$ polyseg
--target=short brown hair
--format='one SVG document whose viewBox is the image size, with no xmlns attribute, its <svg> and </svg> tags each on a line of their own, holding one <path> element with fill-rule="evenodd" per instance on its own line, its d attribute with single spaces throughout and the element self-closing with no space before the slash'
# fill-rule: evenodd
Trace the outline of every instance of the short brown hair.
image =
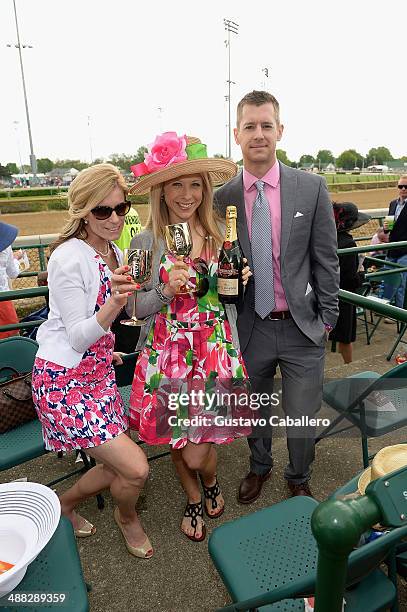
<svg viewBox="0 0 407 612">
<path fill-rule="evenodd" d="M 280 123 L 280 110 L 279 103 L 275 97 L 271 94 L 265 91 L 253 90 L 247 94 L 242 98 L 238 104 L 237 109 L 237 127 L 239 127 L 244 105 L 249 105 L 260 106 L 264 104 L 271 103 L 274 109 L 277 122 Z"/>
</svg>

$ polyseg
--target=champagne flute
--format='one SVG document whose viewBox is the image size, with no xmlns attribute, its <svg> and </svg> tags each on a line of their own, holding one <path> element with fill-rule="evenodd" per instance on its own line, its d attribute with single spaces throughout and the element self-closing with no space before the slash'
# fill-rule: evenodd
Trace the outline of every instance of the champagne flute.
<svg viewBox="0 0 407 612">
<path fill-rule="evenodd" d="M 131 276 L 135 282 L 141 285 L 148 281 L 151 277 L 152 259 L 152 251 L 143 249 L 124 249 L 123 265 L 129 265 L 130 269 L 127 274 Z M 129 326 L 142 326 L 146 324 L 146 320 L 137 319 L 136 314 L 136 293 L 135 291 L 132 310 L 132 315 L 130 319 L 120 321 L 121 324 Z"/>
<path fill-rule="evenodd" d="M 191 231 L 188 223 L 178 223 L 165 226 L 165 236 L 168 250 L 176 256 L 179 261 L 183 261 L 183 259 L 191 253 L 193 246 Z M 186 285 L 182 285 L 177 291 L 177 295 L 182 294 L 188 294 L 192 292 Z"/>
</svg>

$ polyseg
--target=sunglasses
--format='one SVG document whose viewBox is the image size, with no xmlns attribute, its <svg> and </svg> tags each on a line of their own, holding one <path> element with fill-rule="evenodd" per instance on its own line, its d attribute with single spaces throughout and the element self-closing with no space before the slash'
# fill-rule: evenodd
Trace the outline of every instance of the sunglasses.
<svg viewBox="0 0 407 612">
<path fill-rule="evenodd" d="M 407 190 L 407 184 L 399 184 L 398 187 L 398 189 L 402 189 Z"/>
<path fill-rule="evenodd" d="M 125 216 L 129 211 L 131 206 L 131 202 L 125 201 L 120 203 L 113 208 L 108 206 L 98 206 L 91 210 L 92 214 L 94 215 L 96 219 L 101 220 L 105 220 L 109 218 L 112 214 L 114 212 L 121 217 Z"/>
<path fill-rule="evenodd" d="M 198 298 L 205 296 L 209 289 L 209 280 L 207 276 L 209 272 L 208 264 L 202 258 L 196 257 L 192 262 L 192 268 L 201 276 L 204 278 L 196 278 L 196 287 L 195 294 Z"/>
<path fill-rule="evenodd" d="M 192 268 L 201 275 L 205 275 L 205 276 L 209 274 L 209 270 L 208 265 L 205 261 L 204 259 L 197 257 L 192 262 Z"/>
</svg>

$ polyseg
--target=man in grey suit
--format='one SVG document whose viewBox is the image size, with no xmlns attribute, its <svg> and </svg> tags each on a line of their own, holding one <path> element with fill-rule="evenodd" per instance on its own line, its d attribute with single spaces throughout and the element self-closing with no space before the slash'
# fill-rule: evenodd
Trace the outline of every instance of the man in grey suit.
<svg viewBox="0 0 407 612">
<path fill-rule="evenodd" d="M 243 158 L 243 172 L 219 189 L 215 197 L 217 207 L 224 217 L 226 205 L 236 205 L 238 212 L 238 235 L 242 250 L 253 273 L 242 302 L 238 307 L 238 330 L 243 357 L 255 392 L 270 392 L 278 364 L 282 379 L 282 407 L 286 418 L 297 419 L 303 417 L 314 418 L 321 404 L 326 339 L 338 316 L 339 263 L 336 253 L 337 241 L 332 207 L 324 178 L 292 168 L 276 161 L 276 145 L 283 133 L 277 100 L 267 92 L 253 91 L 242 98 L 237 108 L 237 126 L 234 131 L 235 141 L 241 147 Z M 285 473 L 291 495 L 312 495 L 308 484 L 314 455 L 315 428 L 296 425 L 286 428 L 289 460 Z M 249 474 L 241 481 L 238 498 L 241 503 L 250 503 L 259 497 L 264 482 L 270 477 L 273 463 L 271 452 L 271 426 L 254 431 L 248 441 L 251 453 Z M 272 407 L 268 405 L 260 408 L 260 414 L 269 424 Z"/>
</svg>

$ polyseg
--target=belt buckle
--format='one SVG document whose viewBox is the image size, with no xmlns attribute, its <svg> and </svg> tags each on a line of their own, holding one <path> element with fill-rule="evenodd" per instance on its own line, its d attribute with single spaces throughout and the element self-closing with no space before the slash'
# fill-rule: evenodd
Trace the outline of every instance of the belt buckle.
<svg viewBox="0 0 407 612">
<path fill-rule="evenodd" d="M 277 311 L 279 312 L 275 314 L 279 314 L 281 316 L 273 316 L 273 313 L 270 313 L 267 317 L 268 319 L 273 321 L 280 320 L 285 320 L 289 318 L 289 311 Z"/>
</svg>

